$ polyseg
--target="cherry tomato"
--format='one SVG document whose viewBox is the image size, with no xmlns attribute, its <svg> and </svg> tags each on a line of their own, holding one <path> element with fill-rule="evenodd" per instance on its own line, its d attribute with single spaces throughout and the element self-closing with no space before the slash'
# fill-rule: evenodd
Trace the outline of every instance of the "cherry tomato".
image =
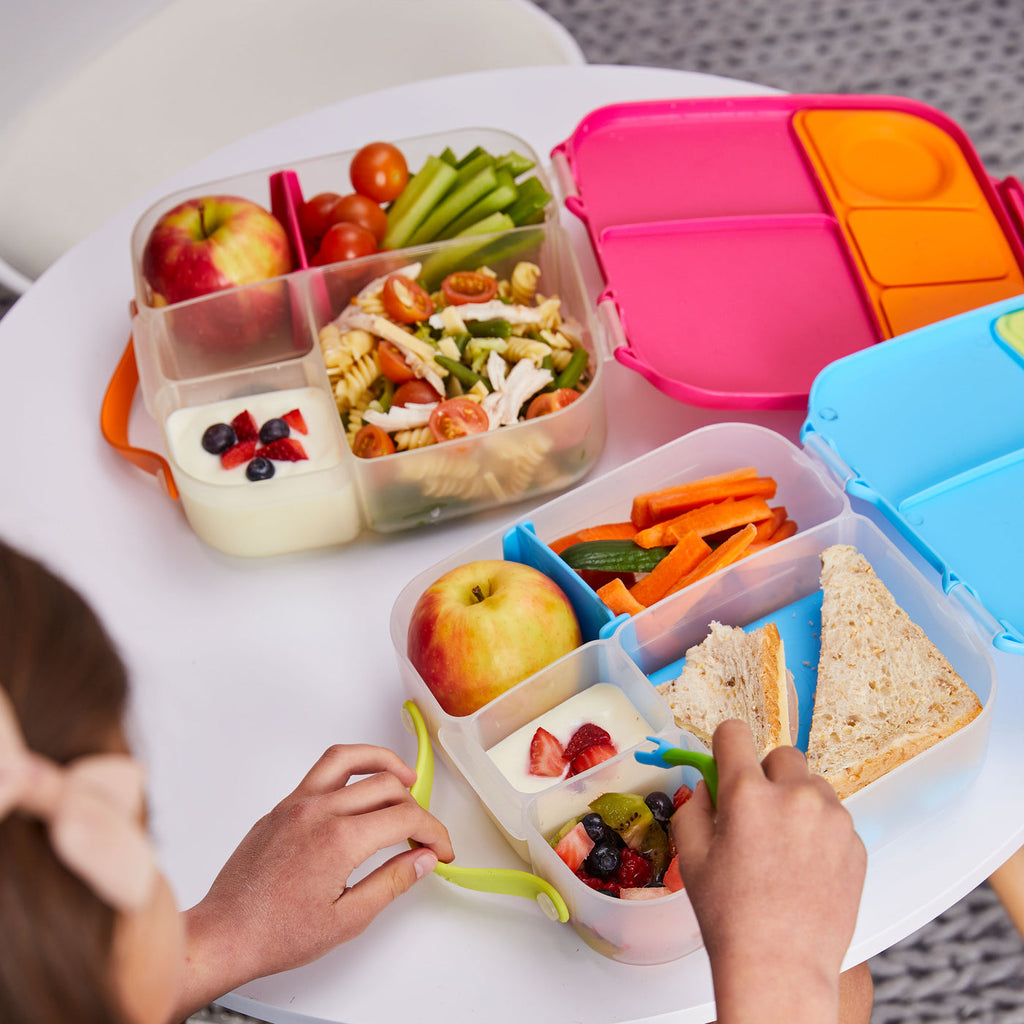
<svg viewBox="0 0 1024 1024">
<path fill-rule="evenodd" d="M 535 418 L 558 410 L 570 404 L 580 397 L 580 393 L 573 388 L 561 388 L 551 392 L 547 392 L 537 395 L 529 404 L 526 415 L 527 419 Z"/>
<path fill-rule="evenodd" d="M 338 218 L 332 216 L 333 209 L 342 198 L 338 193 L 324 192 L 316 195 L 299 206 L 297 214 L 301 234 L 309 249 L 316 252 L 327 230 Z"/>
<path fill-rule="evenodd" d="M 371 232 L 361 225 L 347 222 L 338 222 L 329 227 L 321 243 L 317 256 L 320 265 L 344 261 L 372 254 L 377 251 L 376 240 Z"/>
<path fill-rule="evenodd" d="M 372 424 L 365 424 L 356 434 L 353 440 L 352 449 L 356 456 L 362 458 L 374 458 L 394 453 L 396 449 L 393 440 L 382 428 Z"/>
<path fill-rule="evenodd" d="M 416 323 L 427 319 L 434 311 L 434 304 L 430 295 L 413 279 L 401 274 L 391 274 L 385 281 L 382 291 L 382 302 L 387 313 L 395 320 L 405 323 Z"/>
<path fill-rule="evenodd" d="M 353 158 L 350 167 L 350 178 L 355 191 L 379 203 L 392 201 L 402 192 L 408 180 L 408 168 L 404 156 L 398 148 L 386 142 L 373 142 L 361 148 Z"/>
<path fill-rule="evenodd" d="M 400 384 L 416 379 L 416 375 L 405 359 L 400 349 L 390 341 L 380 340 L 377 351 L 382 373 L 387 379 L 396 384 Z"/>
<path fill-rule="evenodd" d="M 438 442 L 443 442 L 474 434 L 486 433 L 489 428 L 489 421 L 487 413 L 479 404 L 469 399 L 460 397 L 443 401 L 432 410 L 429 420 L 429 428 Z"/>
<path fill-rule="evenodd" d="M 415 379 L 403 383 L 396 389 L 391 402 L 392 407 L 403 407 L 408 404 L 426 404 L 440 401 L 442 396 L 427 381 L 420 379 Z"/>
<path fill-rule="evenodd" d="M 448 275 L 442 282 L 442 292 L 447 302 L 453 305 L 488 301 L 493 298 L 497 291 L 497 281 L 489 275 L 473 271 L 460 271 Z"/>
<path fill-rule="evenodd" d="M 352 193 L 339 198 L 330 210 L 331 223 L 348 222 L 362 225 L 373 234 L 377 243 L 381 242 L 387 229 L 387 215 L 378 203 L 366 196 L 358 193 Z"/>
</svg>

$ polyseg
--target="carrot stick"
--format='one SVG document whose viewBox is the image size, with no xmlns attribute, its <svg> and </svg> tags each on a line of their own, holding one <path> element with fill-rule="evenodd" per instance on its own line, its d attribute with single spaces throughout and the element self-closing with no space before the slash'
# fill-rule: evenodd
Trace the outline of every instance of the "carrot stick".
<svg viewBox="0 0 1024 1024">
<path fill-rule="evenodd" d="M 775 479 L 771 477 L 753 477 L 708 484 L 692 484 L 685 490 L 680 489 L 673 494 L 664 494 L 650 499 L 647 506 L 649 515 L 654 523 L 676 517 L 684 512 L 711 502 L 719 502 L 729 497 L 740 498 L 759 496 L 768 499 L 774 497 L 777 487 Z"/>
<path fill-rule="evenodd" d="M 626 613 L 632 615 L 643 610 L 645 606 L 638 601 L 629 591 L 620 577 L 615 577 L 596 591 L 597 595 L 615 615 Z"/>
<path fill-rule="evenodd" d="M 775 506 L 770 509 L 771 514 L 770 518 L 756 523 L 757 531 L 754 542 L 757 543 L 768 540 L 772 535 L 783 523 L 787 518 L 787 511 L 785 506 Z"/>
<path fill-rule="evenodd" d="M 701 537 L 691 532 L 684 536 L 655 567 L 652 571 L 637 582 L 629 591 L 632 596 L 643 605 L 650 605 L 668 593 L 677 579 L 689 573 L 711 553 L 711 549 Z"/>
<path fill-rule="evenodd" d="M 772 513 L 765 499 L 759 496 L 737 500 L 732 497 L 716 503 L 700 506 L 662 524 L 666 543 L 671 544 L 691 529 L 702 537 L 743 526 L 751 522 L 770 521 Z M 641 544 L 640 540 L 634 538 L 637 544 Z"/>
<path fill-rule="evenodd" d="M 613 540 L 625 540 L 632 539 L 636 533 L 636 528 L 630 520 L 626 522 L 610 523 L 585 528 L 578 531 L 578 541 Z"/>
<path fill-rule="evenodd" d="M 795 521 L 786 519 L 779 528 L 768 538 L 764 540 L 757 538 L 748 546 L 741 556 L 745 558 L 760 551 L 762 551 L 791 536 L 797 532 L 798 527 Z"/>
<path fill-rule="evenodd" d="M 650 503 L 652 499 L 692 488 L 712 485 L 740 479 L 757 477 L 757 469 L 751 466 L 738 469 L 720 474 L 706 476 L 693 481 L 639 494 L 634 497 L 631 512 L 631 520 L 640 530 L 653 524 L 655 520 L 650 517 Z"/>
<path fill-rule="evenodd" d="M 668 594 L 674 593 L 737 560 L 752 543 L 757 528 L 751 523 L 738 530 L 711 552 L 696 566 L 680 579 L 669 589 Z"/>
</svg>

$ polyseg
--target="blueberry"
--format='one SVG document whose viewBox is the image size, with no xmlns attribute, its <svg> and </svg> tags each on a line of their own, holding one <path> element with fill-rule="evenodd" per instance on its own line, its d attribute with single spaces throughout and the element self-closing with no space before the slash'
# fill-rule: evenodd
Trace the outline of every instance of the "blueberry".
<svg viewBox="0 0 1024 1024">
<path fill-rule="evenodd" d="M 588 835 L 595 843 L 606 841 L 610 838 L 609 834 L 611 830 L 597 812 L 592 812 L 585 815 L 581 820 Z"/>
<path fill-rule="evenodd" d="M 215 423 L 207 428 L 203 433 L 201 442 L 203 449 L 210 453 L 217 455 L 222 453 L 236 443 L 236 435 L 234 430 L 228 423 Z"/>
<path fill-rule="evenodd" d="M 654 791 L 647 795 L 645 801 L 656 820 L 662 823 L 666 822 L 671 818 L 674 809 L 672 798 L 664 792 L 660 791 Z"/>
<path fill-rule="evenodd" d="M 617 846 L 611 842 L 603 841 L 595 844 L 595 845 L 586 859 L 584 867 L 587 873 L 594 877 L 607 878 L 617 873 L 621 863 L 621 855 Z"/>
<path fill-rule="evenodd" d="M 259 456 L 251 460 L 246 467 L 246 477 L 251 481 L 259 481 L 269 479 L 274 476 L 275 468 L 272 461 L 266 458 Z"/>
<path fill-rule="evenodd" d="M 290 428 L 284 419 L 278 418 L 272 418 L 263 423 L 259 431 L 259 440 L 261 444 L 266 445 L 276 440 L 290 436 Z"/>
</svg>

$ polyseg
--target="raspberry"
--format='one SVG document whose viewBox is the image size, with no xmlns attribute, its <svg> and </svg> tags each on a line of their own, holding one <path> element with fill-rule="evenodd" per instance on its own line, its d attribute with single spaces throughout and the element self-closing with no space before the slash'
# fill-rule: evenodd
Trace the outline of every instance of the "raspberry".
<svg viewBox="0 0 1024 1024">
<path fill-rule="evenodd" d="M 652 878 L 652 869 L 650 863 L 639 853 L 627 847 L 622 850 L 620 867 L 615 877 L 615 881 L 622 887 L 644 887 Z"/>
</svg>

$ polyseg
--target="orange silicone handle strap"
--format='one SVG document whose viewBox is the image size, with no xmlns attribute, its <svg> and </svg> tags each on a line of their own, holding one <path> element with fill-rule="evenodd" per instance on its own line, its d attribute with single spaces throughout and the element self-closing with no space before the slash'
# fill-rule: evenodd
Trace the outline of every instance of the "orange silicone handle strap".
<svg viewBox="0 0 1024 1024">
<path fill-rule="evenodd" d="M 130 414 L 139 379 L 132 336 L 131 335 L 107 388 L 101 409 L 100 426 L 105 440 L 124 458 L 139 468 L 156 476 L 172 499 L 178 499 L 178 492 L 168 462 L 156 452 L 131 446 L 128 438 Z"/>
</svg>

